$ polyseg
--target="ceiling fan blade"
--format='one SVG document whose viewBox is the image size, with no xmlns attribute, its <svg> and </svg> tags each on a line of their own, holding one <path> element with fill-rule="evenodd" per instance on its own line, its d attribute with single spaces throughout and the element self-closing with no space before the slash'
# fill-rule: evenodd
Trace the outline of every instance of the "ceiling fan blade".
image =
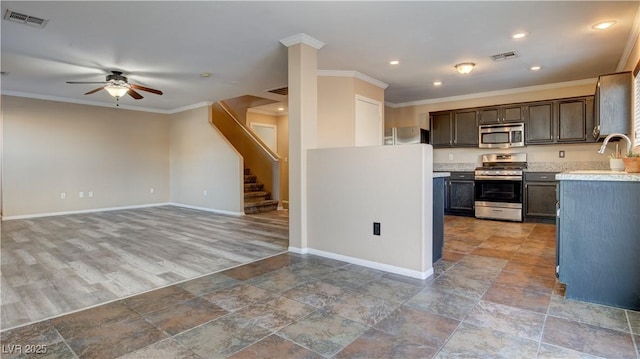
<svg viewBox="0 0 640 359">
<path fill-rule="evenodd" d="M 97 88 L 86 93 L 83 95 L 89 95 L 99 91 L 103 89 L 105 87 L 103 86 L 98 88 Z"/>
<path fill-rule="evenodd" d="M 139 100 L 143 98 L 144 97 L 137 92 L 130 88 L 127 93 L 132 97 L 137 100 Z"/>
<path fill-rule="evenodd" d="M 153 93 L 158 95 L 162 95 L 163 93 L 163 92 L 158 90 L 142 86 L 133 84 L 130 84 L 131 88 L 139 90 Z"/>
<path fill-rule="evenodd" d="M 103 82 L 105 81 L 99 82 L 84 82 L 70 81 L 65 82 L 68 84 L 105 84 L 109 82 Z"/>
</svg>

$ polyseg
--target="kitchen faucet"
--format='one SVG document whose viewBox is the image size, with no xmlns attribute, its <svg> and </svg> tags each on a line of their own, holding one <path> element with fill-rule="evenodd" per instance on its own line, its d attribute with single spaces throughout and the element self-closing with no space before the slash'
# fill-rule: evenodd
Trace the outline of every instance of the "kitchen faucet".
<svg viewBox="0 0 640 359">
<path fill-rule="evenodd" d="M 611 138 L 616 137 L 621 137 L 625 139 L 627 143 L 627 151 L 626 153 L 627 155 L 631 153 L 632 143 L 629 137 L 623 134 L 619 133 L 612 133 L 605 138 L 603 143 L 601 147 L 598 151 L 598 153 L 603 154 L 605 153 L 606 147 L 606 146 Z"/>
</svg>

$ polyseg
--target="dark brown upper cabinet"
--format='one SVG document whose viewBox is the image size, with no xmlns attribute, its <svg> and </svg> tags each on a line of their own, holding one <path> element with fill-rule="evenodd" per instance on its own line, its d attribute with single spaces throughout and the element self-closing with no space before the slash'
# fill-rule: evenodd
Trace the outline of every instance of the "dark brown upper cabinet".
<svg viewBox="0 0 640 359">
<path fill-rule="evenodd" d="M 508 105 L 489 107 L 484 107 L 479 109 L 478 120 L 479 124 L 483 125 L 488 124 L 511 123 L 520 122 L 524 122 L 523 111 L 523 106 L 520 104 L 514 104 L 512 105 Z"/>
<path fill-rule="evenodd" d="M 525 126 L 525 144 L 553 143 L 553 101 L 546 101 L 544 102 L 532 103 L 525 106 L 526 119 Z"/>
<path fill-rule="evenodd" d="M 594 126 L 594 96 L 586 96 L 533 102 L 434 112 L 430 114 L 431 144 L 435 147 L 478 147 L 478 125 L 490 124 L 525 122 L 525 145 L 564 143 L 578 143 L 593 142 L 594 138 L 590 134 Z"/>
<path fill-rule="evenodd" d="M 478 146 L 478 132 L 477 109 L 464 109 L 460 110 L 435 112 L 430 115 L 430 126 L 431 144 L 435 147 L 474 147 Z"/>
<path fill-rule="evenodd" d="M 580 143 L 593 141 L 589 133 L 593 127 L 593 96 L 572 98 L 526 104 L 525 108 L 526 120 L 525 130 L 526 144 Z"/>
</svg>

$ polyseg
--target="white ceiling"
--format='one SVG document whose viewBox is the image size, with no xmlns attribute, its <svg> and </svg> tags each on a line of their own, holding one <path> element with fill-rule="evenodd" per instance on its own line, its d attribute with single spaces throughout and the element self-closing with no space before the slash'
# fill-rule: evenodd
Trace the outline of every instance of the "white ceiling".
<svg viewBox="0 0 640 359">
<path fill-rule="evenodd" d="M 388 84 L 385 94 L 386 101 L 394 104 L 592 78 L 618 70 L 638 32 L 639 2 L 635 1 L 497 1 L 325 2 L 302 2 L 124 1 L 120 2 L 70 1 L 2 1 L 3 15 L 6 9 L 50 20 L 44 29 L 2 20 L 1 70 L 9 74 L 2 76 L 2 93 L 112 106 L 116 103 L 105 91 L 83 96 L 98 85 L 70 85 L 65 81 L 102 81 L 109 70 L 123 70 L 130 82 L 164 91 L 163 97 L 141 91 L 144 99 L 137 101 L 127 97 L 121 100 L 121 107 L 170 112 L 204 102 L 216 101 L 247 94 L 268 97 L 266 90 L 287 86 L 287 49 L 278 41 L 303 32 L 326 44 L 318 53 L 318 69 L 356 71 Z M 478 65 L 470 75 L 459 75 L 452 66 L 460 62 L 474 62 Z M 494 63 L 488 56 L 512 50 L 518 51 L 519 58 Z M 618 23 L 604 32 L 591 29 L 592 23 L 613 18 Z M 511 39 L 512 33 L 525 30 L 530 36 L 519 40 Z M 535 72 L 528 70 L 533 65 L 542 65 L 542 70 Z M 401 61 L 396 67 L 388 64 L 393 58 Z M 444 83 L 439 88 L 431 85 L 436 79 Z M 202 72 L 213 73 L 209 78 L 199 77 Z"/>
</svg>

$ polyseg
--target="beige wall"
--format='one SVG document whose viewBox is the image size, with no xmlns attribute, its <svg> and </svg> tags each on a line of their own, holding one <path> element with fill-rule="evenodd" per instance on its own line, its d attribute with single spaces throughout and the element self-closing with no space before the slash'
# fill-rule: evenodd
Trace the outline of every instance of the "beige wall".
<svg viewBox="0 0 640 359">
<path fill-rule="evenodd" d="M 65 103 L 8 96 L 2 96 L 3 126 L 3 216 L 8 217 L 162 203 L 169 202 L 169 119 L 166 115 L 119 109 Z M 60 199 L 61 191 L 66 193 L 66 199 Z M 84 198 L 79 198 L 79 192 L 84 192 Z M 89 192 L 93 192 L 93 197 L 89 197 Z M 155 192 L 150 193 L 151 186 Z"/>
<path fill-rule="evenodd" d="M 308 252 L 314 253 L 415 277 L 431 275 L 432 241 L 432 148 L 428 145 L 405 145 L 314 149 L 308 151 L 308 175 L 309 213 L 308 228 L 309 233 Z M 381 222 L 381 236 L 373 236 L 373 222 Z"/>
<path fill-rule="evenodd" d="M 210 107 L 203 107 L 175 114 L 170 116 L 170 152 L 171 166 L 170 170 L 171 190 L 171 202 L 183 205 L 216 211 L 237 214 L 243 213 L 243 189 L 242 185 L 243 165 L 242 158 L 210 122 Z"/>
<path fill-rule="evenodd" d="M 640 59 L 640 35 L 636 34 L 636 41 L 624 66 L 623 71 L 633 71 L 636 65 Z"/>
<path fill-rule="evenodd" d="M 356 95 L 364 96 L 384 104 L 384 89 L 353 77 L 331 76 L 318 76 L 318 147 L 344 147 L 355 146 L 355 137 Z"/>
<path fill-rule="evenodd" d="M 318 128 L 317 132 L 318 140 L 318 147 L 330 147 L 353 146 L 355 143 L 355 89 L 354 78 L 350 77 L 338 77 L 320 76 L 318 79 Z"/>
</svg>

